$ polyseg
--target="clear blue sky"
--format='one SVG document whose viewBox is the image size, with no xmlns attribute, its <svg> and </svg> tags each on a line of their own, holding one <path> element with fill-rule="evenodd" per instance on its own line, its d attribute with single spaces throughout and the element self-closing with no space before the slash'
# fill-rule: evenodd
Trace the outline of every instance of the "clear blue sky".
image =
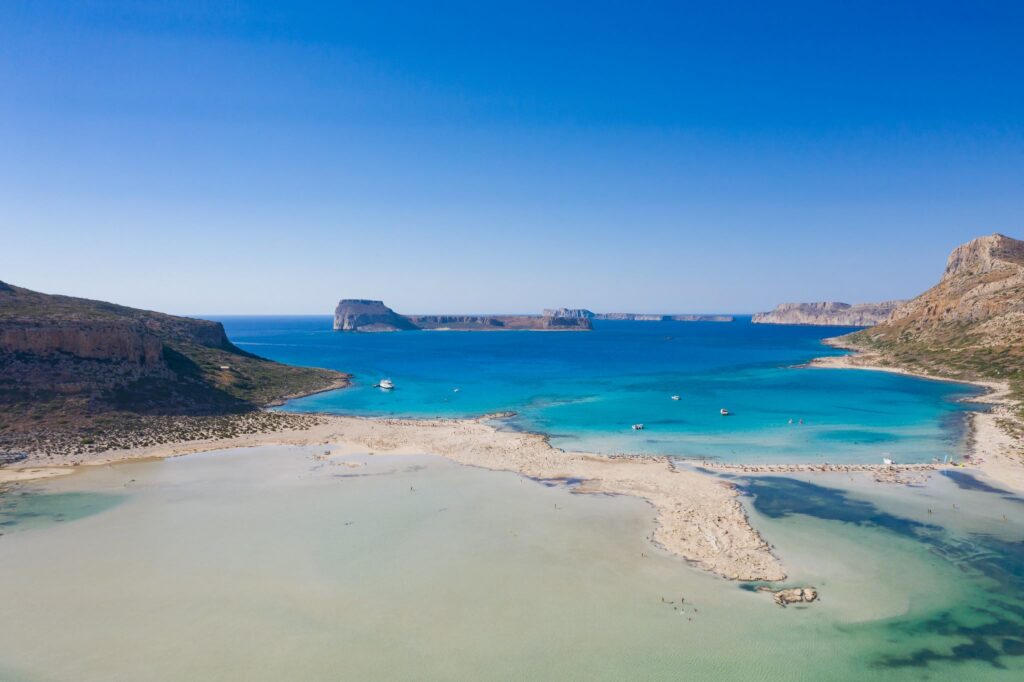
<svg viewBox="0 0 1024 682">
<path fill-rule="evenodd" d="M 871 300 L 914 295 L 937 280 L 949 249 L 975 236 L 997 231 L 1024 237 L 1024 3 L 1018 2 L 542 2 L 62 2 L 5 0 L 0 12 L 0 278 L 19 285 L 180 313 L 327 313 L 340 297 L 375 297 L 404 312 L 526 312 L 563 304 L 607 311 L 744 312 L 791 300 Z"/>
</svg>

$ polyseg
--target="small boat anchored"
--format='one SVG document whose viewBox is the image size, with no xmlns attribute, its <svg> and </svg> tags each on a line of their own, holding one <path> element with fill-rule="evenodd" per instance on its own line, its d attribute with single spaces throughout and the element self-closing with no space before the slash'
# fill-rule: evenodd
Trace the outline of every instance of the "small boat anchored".
<svg viewBox="0 0 1024 682">
<path fill-rule="evenodd" d="M 674 401 L 678 401 L 682 398 L 681 397 L 680 395 L 672 395 L 670 399 Z"/>
<path fill-rule="evenodd" d="M 643 423 L 638 423 L 637 424 L 633 424 L 631 428 L 634 430 L 642 430 L 645 428 Z"/>
<path fill-rule="evenodd" d="M 720 414 L 723 416 L 729 416 L 730 414 L 729 410 L 725 408 L 721 408 L 723 409 L 720 409 Z"/>
<path fill-rule="evenodd" d="M 389 379 L 383 379 L 375 386 L 384 390 L 391 390 L 395 388 L 394 383 Z"/>
</svg>

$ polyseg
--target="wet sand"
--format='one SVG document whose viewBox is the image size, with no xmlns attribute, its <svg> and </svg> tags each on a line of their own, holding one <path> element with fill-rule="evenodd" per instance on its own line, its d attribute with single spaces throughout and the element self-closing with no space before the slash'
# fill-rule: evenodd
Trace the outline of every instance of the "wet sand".
<svg viewBox="0 0 1024 682">
<path fill-rule="evenodd" d="M 551 446 L 542 435 L 499 431 L 484 418 L 471 420 L 406 420 L 327 416 L 309 429 L 247 434 L 235 438 L 188 442 L 108 452 L 87 456 L 81 464 L 94 465 L 137 459 L 170 457 L 206 451 L 271 445 L 330 446 L 332 456 L 368 452 L 377 455 L 435 454 L 465 465 L 514 472 L 537 479 L 572 479 L 581 481 L 576 492 L 630 495 L 646 499 L 657 512 L 653 542 L 703 569 L 732 580 L 783 580 L 786 574 L 765 541 L 749 523 L 734 486 L 713 476 L 674 467 L 667 458 L 604 456 L 564 452 Z M 4 476 L 28 477 L 28 468 L 1 470 Z M 32 468 L 41 475 L 57 468 Z"/>
</svg>

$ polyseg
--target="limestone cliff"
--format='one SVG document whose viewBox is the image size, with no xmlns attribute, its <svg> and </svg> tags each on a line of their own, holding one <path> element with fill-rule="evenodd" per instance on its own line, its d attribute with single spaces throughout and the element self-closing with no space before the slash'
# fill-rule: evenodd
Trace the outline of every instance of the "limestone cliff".
<svg viewBox="0 0 1024 682">
<path fill-rule="evenodd" d="M 1022 394 L 1024 390 L 1024 242 L 997 234 L 976 239 L 955 249 L 949 257 L 945 270 L 938 284 L 899 308 L 887 322 L 839 339 L 841 345 L 877 351 L 894 364 L 955 377 L 970 378 L 997 378 L 1007 380 Z"/>
<path fill-rule="evenodd" d="M 238 348 L 229 341 L 220 323 L 135 309 L 99 301 L 43 294 L 0 282 L 0 430 L 30 425 L 45 426 L 50 418 L 68 422 L 83 422 L 112 411 L 154 414 L 210 414 L 243 411 L 293 395 L 343 384 L 345 376 L 334 371 L 291 367 L 257 357 Z"/>
<path fill-rule="evenodd" d="M 871 326 L 887 320 L 904 301 L 888 301 L 880 303 L 852 304 L 837 302 L 789 303 L 780 304 L 771 312 L 755 314 L 752 318 L 752 323 L 765 324 L 835 326 Z"/>
</svg>

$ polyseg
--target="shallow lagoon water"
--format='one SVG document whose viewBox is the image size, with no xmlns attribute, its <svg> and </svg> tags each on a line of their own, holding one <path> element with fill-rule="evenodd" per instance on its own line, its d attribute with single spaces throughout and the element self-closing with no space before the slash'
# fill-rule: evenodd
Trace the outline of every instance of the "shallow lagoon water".
<svg viewBox="0 0 1024 682">
<path fill-rule="evenodd" d="M 317 461 L 311 448 L 262 448 L 84 469 L 74 475 L 17 488 L 32 501 L 33 517 L 11 516 L 0 540 L 0 678 L 7 680 L 350 679 L 488 679 L 953 680 L 1017 679 L 1024 669 L 1020 634 L 1024 629 L 1020 516 L 996 525 L 990 521 L 1016 506 L 1001 495 L 963 488 L 936 475 L 924 489 L 901 488 L 899 513 L 871 486 L 842 487 L 843 476 L 807 482 L 765 477 L 748 482 L 750 516 L 793 572 L 789 584 L 814 584 L 823 598 L 811 607 L 779 609 L 767 596 L 695 570 L 649 545 L 652 511 L 638 498 L 581 495 L 512 474 L 462 467 L 434 457 L 352 456 L 350 467 Z M 927 509 L 937 498 L 962 508 L 930 524 Z M 92 495 L 103 503 L 82 505 Z"/>
<path fill-rule="evenodd" d="M 558 447 L 585 451 L 670 454 L 744 462 L 880 462 L 884 456 L 904 462 L 921 462 L 958 454 L 964 438 L 966 404 L 958 400 L 978 393 L 972 387 L 874 372 L 793 368 L 815 357 L 838 353 L 819 341 L 851 330 L 839 328 L 752 325 L 745 317 L 733 323 L 619 322 L 597 321 L 593 332 L 410 332 L 390 334 L 347 334 L 331 332 L 329 318 L 233 318 L 222 318 L 231 339 L 247 350 L 289 363 L 328 367 L 354 373 L 355 385 L 349 389 L 315 395 L 289 403 L 288 410 L 419 417 L 469 416 L 508 411 L 517 413 L 508 426 L 548 434 Z M 398 389 L 388 392 L 372 387 L 382 378 L 393 378 Z M 634 423 L 645 423 L 644 431 L 632 431 Z M 727 418 L 718 413 L 723 406 L 733 413 Z"/>
</svg>

